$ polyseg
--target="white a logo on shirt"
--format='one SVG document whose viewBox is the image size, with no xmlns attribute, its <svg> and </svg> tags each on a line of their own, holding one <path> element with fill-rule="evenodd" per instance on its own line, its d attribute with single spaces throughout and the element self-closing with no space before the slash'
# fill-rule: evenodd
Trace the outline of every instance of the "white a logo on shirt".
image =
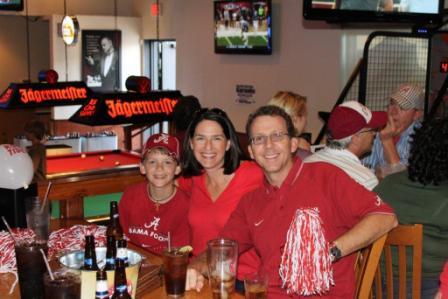
<svg viewBox="0 0 448 299">
<path fill-rule="evenodd" d="M 160 217 L 155 217 L 155 215 L 153 220 L 149 225 L 145 223 L 144 226 L 144 227 L 148 229 L 152 227 L 154 231 L 158 231 L 157 230 L 158 225 L 159 227 Z"/>
</svg>

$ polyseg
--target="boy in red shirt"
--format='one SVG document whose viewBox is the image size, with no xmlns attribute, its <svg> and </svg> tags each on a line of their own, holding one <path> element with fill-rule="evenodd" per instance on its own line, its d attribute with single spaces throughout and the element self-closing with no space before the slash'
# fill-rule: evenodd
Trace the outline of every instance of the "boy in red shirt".
<svg viewBox="0 0 448 299">
<path fill-rule="evenodd" d="M 187 195 L 176 187 L 174 183 L 175 177 L 181 172 L 178 160 L 179 154 L 179 141 L 175 137 L 165 134 L 155 134 L 148 139 L 142 153 L 142 160 L 140 166 L 141 173 L 146 176 L 147 181 L 128 187 L 124 192 L 119 204 L 120 223 L 126 236 L 135 244 L 148 249 L 153 252 L 160 253 L 167 246 L 168 234 L 170 232 L 171 246 L 182 246 L 190 244 L 190 231 L 188 221 L 188 210 L 189 204 Z"/>
</svg>

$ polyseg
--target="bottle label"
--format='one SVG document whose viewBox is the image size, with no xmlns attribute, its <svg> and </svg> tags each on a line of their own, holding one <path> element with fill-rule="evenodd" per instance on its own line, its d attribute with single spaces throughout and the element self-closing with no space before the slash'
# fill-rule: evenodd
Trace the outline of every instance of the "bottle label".
<svg viewBox="0 0 448 299">
<path fill-rule="evenodd" d="M 113 214 L 113 218 L 116 219 L 120 218 L 119 217 L 119 214 L 117 213 L 115 214 Z"/>
<path fill-rule="evenodd" d="M 127 292 L 127 286 L 125 285 L 120 285 L 115 288 L 118 293 L 122 293 Z"/>
<path fill-rule="evenodd" d="M 117 248 L 117 253 L 116 257 L 125 261 L 129 260 L 128 259 L 127 252 L 127 248 L 124 248 L 120 247 L 122 248 Z"/>
<path fill-rule="evenodd" d="M 97 281 L 96 287 L 96 291 L 95 294 L 97 298 L 109 298 L 108 286 L 107 285 L 107 280 L 99 280 L 101 281 Z"/>
<path fill-rule="evenodd" d="M 106 264 L 109 265 L 115 265 L 115 259 L 113 258 L 109 258 L 107 259 L 106 260 Z"/>
<path fill-rule="evenodd" d="M 88 259 L 84 259 L 84 265 L 87 266 L 93 266 L 93 259 L 91 258 L 86 258 Z"/>
</svg>

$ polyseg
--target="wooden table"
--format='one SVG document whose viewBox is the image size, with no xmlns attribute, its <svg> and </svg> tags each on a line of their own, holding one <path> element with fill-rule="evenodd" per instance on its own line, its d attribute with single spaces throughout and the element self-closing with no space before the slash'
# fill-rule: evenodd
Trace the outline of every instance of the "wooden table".
<svg viewBox="0 0 448 299">
<path fill-rule="evenodd" d="M 8 293 L 10 287 L 14 281 L 14 275 L 10 274 L 0 273 L 0 298 L 20 299 L 20 293 L 18 285 L 14 288 L 14 292 L 10 295 Z M 51 221 L 51 230 L 53 231 L 62 228 L 66 228 L 78 224 L 86 224 L 85 220 L 81 219 L 57 219 Z M 130 243 L 128 247 L 140 253 L 144 257 L 144 262 L 156 265 L 162 265 L 162 258 Z M 193 291 L 186 291 L 184 299 L 208 299 L 212 298 L 212 294 L 207 281 L 200 293 Z M 162 299 L 167 298 L 164 285 L 140 297 L 142 299 Z M 241 299 L 245 297 L 236 293 L 231 296 L 231 299 Z"/>
<path fill-rule="evenodd" d="M 118 150 L 110 151 L 92 152 L 49 157 L 47 159 L 47 181 L 38 182 L 38 191 L 39 197 L 44 198 L 48 185 L 48 181 L 52 181 L 52 186 L 49 194 L 48 199 L 53 200 L 60 200 L 61 218 L 83 218 L 84 214 L 84 205 L 83 201 L 84 197 L 88 196 L 122 192 L 128 186 L 144 180 L 139 170 L 140 155 L 132 152 L 127 152 Z"/>
</svg>

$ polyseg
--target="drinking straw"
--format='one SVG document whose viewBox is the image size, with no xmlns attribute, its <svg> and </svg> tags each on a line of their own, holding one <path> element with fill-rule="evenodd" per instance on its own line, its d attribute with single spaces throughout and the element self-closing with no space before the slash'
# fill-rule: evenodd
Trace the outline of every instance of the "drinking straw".
<svg viewBox="0 0 448 299">
<path fill-rule="evenodd" d="M 171 250 L 171 243 L 170 232 L 168 232 L 168 239 L 167 237 L 168 241 L 167 239 L 168 245 L 168 252 L 172 251 Z"/>
<path fill-rule="evenodd" d="M 9 225 L 4 216 L 0 217 L 2 218 L 2 220 L 11 236 L 13 239 L 15 244 L 17 242 L 16 238 L 15 238 L 13 233 Z"/>
<path fill-rule="evenodd" d="M 44 208 L 47 203 L 48 196 L 52 185 L 52 181 L 49 181 L 46 192 L 44 198 L 40 211 L 40 213 L 43 213 Z"/>
<path fill-rule="evenodd" d="M 54 275 L 51 269 L 47 259 L 45 253 L 41 247 L 40 250 L 40 251 L 44 260 L 46 266 L 51 279 L 51 280 L 55 280 Z"/>
</svg>

